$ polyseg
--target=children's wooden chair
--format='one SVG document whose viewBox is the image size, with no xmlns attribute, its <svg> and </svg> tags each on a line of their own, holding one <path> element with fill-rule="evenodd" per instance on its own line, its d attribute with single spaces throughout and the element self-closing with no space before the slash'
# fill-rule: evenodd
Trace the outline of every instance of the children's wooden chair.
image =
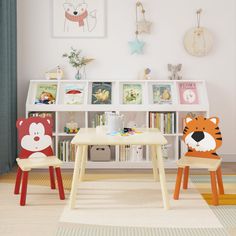
<svg viewBox="0 0 236 236">
<path fill-rule="evenodd" d="M 221 158 L 216 154 L 215 150 L 222 145 L 222 140 L 221 133 L 218 126 L 219 119 L 215 117 L 207 119 L 201 116 L 200 116 L 193 119 L 189 117 L 185 118 L 186 126 L 183 133 L 183 140 L 188 147 L 188 152 L 181 159 L 177 161 L 178 170 L 173 198 L 178 201 L 179 197 L 182 177 L 184 171 L 183 189 L 187 189 L 188 187 L 189 169 L 192 168 L 207 169 L 210 173 L 211 184 L 212 194 L 212 205 L 218 205 L 219 203 L 217 185 L 218 181 L 219 194 L 224 194 L 224 188 L 222 179 L 221 162 Z"/>
<path fill-rule="evenodd" d="M 18 119 L 16 124 L 18 131 L 18 138 L 20 146 L 19 158 L 16 159 L 18 167 L 15 185 L 14 194 L 19 194 L 20 184 L 21 186 L 21 190 L 20 205 L 24 206 L 26 202 L 26 198 L 28 178 L 28 174 L 31 169 L 36 168 L 42 168 L 47 167 L 49 168 L 51 189 L 56 189 L 54 173 L 54 167 L 56 173 L 58 185 L 60 199 L 63 200 L 65 199 L 63 184 L 61 174 L 60 166 L 62 162 L 57 157 L 53 156 L 52 143 L 52 132 L 53 126 L 52 119 L 48 118 L 35 117 L 31 117 L 26 119 Z M 21 177 L 22 179 L 22 186 L 21 183 Z"/>
</svg>

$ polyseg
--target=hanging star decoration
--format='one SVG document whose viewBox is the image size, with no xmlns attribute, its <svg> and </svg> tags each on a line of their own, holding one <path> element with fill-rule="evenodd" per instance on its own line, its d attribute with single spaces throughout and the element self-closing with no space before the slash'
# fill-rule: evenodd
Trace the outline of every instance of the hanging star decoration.
<svg viewBox="0 0 236 236">
<path fill-rule="evenodd" d="M 145 11 L 143 6 L 141 2 L 139 1 L 137 1 L 136 6 L 136 27 L 135 36 L 136 36 L 134 40 L 128 42 L 130 48 L 131 54 L 142 54 L 145 43 L 145 42 L 139 39 L 139 35 L 143 33 L 150 33 L 151 23 L 152 22 L 146 21 L 145 15 Z M 140 7 L 142 15 L 142 20 L 138 20 L 138 10 Z"/>
<path fill-rule="evenodd" d="M 143 53 L 143 48 L 145 43 L 142 41 L 140 41 L 137 37 L 135 40 L 131 41 L 128 42 L 130 47 L 131 53 L 132 54 L 136 54 L 134 53 L 141 54 Z"/>
</svg>

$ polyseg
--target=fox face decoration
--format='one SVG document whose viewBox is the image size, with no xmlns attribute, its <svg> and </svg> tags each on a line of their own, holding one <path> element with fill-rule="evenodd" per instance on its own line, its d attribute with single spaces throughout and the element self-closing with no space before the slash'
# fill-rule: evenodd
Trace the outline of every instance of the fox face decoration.
<svg viewBox="0 0 236 236">
<path fill-rule="evenodd" d="M 16 124 L 18 131 L 18 136 L 19 142 L 21 149 L 19 155 L 20 158 L 36 158 L 48 156 L 52 156 L 53 155 L 52 144 L 52 119 L 48 118 L 34 117 L 29 117 L 31 118 L 23 119 L 18 119 Z"/>
<path fill-rule="evenodd" d="M 217 149 L 222 145 L 222 138 L 220 130 L 218 126 L 219 120 L 217 117 L 205 118 L 203 116 L 199 116 L 195 118 L 192 118 L 187 116 L 185 119 L 186 126 L 185 126 L 182 139 L 186 144 L 188 147 L 188 152 L 184 155 L 189 156 L 193 156 L 205 158 L 219 159 L 221 158 L 217 155 L 216 150 Z"/>
</svg>

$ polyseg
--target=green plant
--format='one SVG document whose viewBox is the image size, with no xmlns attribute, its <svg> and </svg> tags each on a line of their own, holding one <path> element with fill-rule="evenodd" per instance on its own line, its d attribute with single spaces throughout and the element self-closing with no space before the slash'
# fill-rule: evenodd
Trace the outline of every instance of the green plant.
<svg viewBox="0 0 236 236">
<path fill-rule="evenodd" d="M 72 66 L 73 67 L 77 68 L 78 69 L 79 69 L 95 59 L 91 58 L 86 58 L 82 56 L 81 55 L 82 50 L 77 50 L 72 47 L 71 46 L 71 51 L 69 53 L 65 53 L 61 56 L 64 57 L 68 58 L 69 62 Z"/>
</svg>

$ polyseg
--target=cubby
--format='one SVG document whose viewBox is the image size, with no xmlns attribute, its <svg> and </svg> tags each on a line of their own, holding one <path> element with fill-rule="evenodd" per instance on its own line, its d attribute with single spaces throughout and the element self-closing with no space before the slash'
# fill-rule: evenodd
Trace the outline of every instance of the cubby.
<svg viewBox="0 0 236 236">
<path fill-rule="evenodd" d="M 28 94 L 26 104 L 26 117 L 33 114 L 38 115 L 46 113 L 51 113 L 54 121 L 54 142 L 53 144 L 56 155 L 61 155 L 60 145 L 65 141 L 65 146 L 73 138 L 75 134 L 67 134 L 64 130 L 66 123 L 72 120 L 78 123 L 79 128 L 94 127 L 100 123 L 95 122 L 97 118 L 103 121 L 102 116 L 106 111 L 112 111 L 124 115 L 124 123 L 125 127 L 137 127 L 137 129 L 143 127 L 157 127 L 158 122 L 150 121 L 151 114 L 158 114 L 158 116 L 152 115 L 152 118 L 163 119 L 164 125 L 163 133 L 168 141 L 168 145 L 163 148 L 163 154 L 165 161 L 165 166 L 169 168 L 175 167 L 175 162 L 185 151 L 184 146 L 181 142 L 183 127 L 183 119 L 187 114 L 192 115 L 200 114 L 205 116 L 209 116 L 209 108 L 208 99 L 205 81 L 197 80 L 177 80 L 179 81 L 169 80 L 79 80 L 31 80 L 29 86 Z M 88 151 L 88 168 L 151 168 L 150 160 L 151 160 L 149 147 L 129 147 L 132 152 L 128 151 L 128 147 L 111 146 L 111 161 L 90 161 L 90 147 Z M 92 104 L 93 89 L 94 83 L 107 83 L 111 85 L 110 92 L 110 100 L 109 104 Z M 52 85 L 56 87 L 55 96 L 55 102 L 52 104 L 35 104 L 37 93 L 38 85 L 42 85 L 46 87 Z M 190 86 L 194 86 L 194 91 L 197 91 L 196 103 L 188 103 L 188 101 L 183 101 L 183 94 L 180 94 L 180 83 L 185 83 Z M 80 90 L 82 94 L 75 95 L 68 105 L 68 96 L 65 100 L 65 92 L 69 88 L 74 88 Z M 68 168 L 72 168 L 74 164 L 74 157 L 67 156 L 63 167 Z M 139 89 L 131 95 L 124 92 L 124 88 Z M 163 96 L 160 101 L 154 96 L 161 96 L 157 92 L 163 92 Z M 163 88 L 167 88 L 169 94 L 164 96 Z M 142 154 L 142 158 L 134 155 L 137 150 L 138 155 Z M 128 158 L 124 158 L 124 152 L 127 152 Z M 140 96 L 136 101 L 132 96 Z M 68 155 L 73 155 L 74 150 L 71 150 Z M 128 102 L 123 101 L 128 98 Z"/>
</svg>

